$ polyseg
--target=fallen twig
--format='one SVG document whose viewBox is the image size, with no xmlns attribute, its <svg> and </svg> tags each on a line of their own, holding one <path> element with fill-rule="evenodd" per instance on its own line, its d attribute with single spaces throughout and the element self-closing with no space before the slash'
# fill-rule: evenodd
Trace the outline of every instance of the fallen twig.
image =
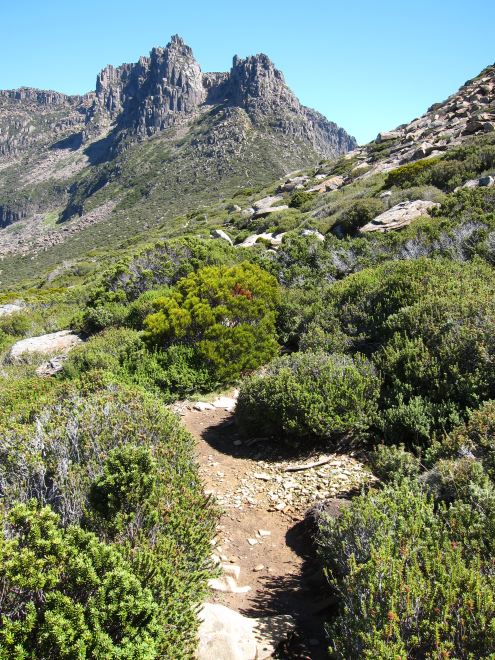
<svg viewBox="0 0 495 660">
<path fill-rule="evenodd" d="M 321 466 L 327 464 L 335 457 L 331 456 L 314 462 L 301 465 L 295 465 L 289 466 L 284 469 L 284 472 L 291 472 L 302 471 Z"/>
</svg>

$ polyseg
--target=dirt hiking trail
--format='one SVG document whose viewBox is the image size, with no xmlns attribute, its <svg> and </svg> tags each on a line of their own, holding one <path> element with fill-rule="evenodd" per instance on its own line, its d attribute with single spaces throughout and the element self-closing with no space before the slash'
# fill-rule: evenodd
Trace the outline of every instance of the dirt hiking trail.
<svg viewBox="0 0 495 660">
<path fill-rule="evenodd" d="M 318 499 L 326 499 L 349 493 L 368 477 L 360 463 L 350 456 L 327 455 L 325 465 L 289 472 L 294 466 L 310 464 L 312 460 L 275 452 L 263 438 L 246 440 L 239 437 L 231 408 L 226 409 L 205 404 L 206 409 L 197 410 L 193 402 L 183 402 L 178 410 L 184 425 L 196 439 L 197 457 L 206 493 L 214 497 L 222 512 L 213 546 L 214 555 L 225 570 L 224 577 L 212 582 L 211 602 L 221 603 L 247 617 L 263 617 L 275 615 L 292 615 L 297 628 L 280 650 L 277 657 L 319 660 L 327 657 L 324 630 L 324 622 L 334 604 L 315 556 L 310 526 L 304 520 L 307 509 Z"/>
</svg>

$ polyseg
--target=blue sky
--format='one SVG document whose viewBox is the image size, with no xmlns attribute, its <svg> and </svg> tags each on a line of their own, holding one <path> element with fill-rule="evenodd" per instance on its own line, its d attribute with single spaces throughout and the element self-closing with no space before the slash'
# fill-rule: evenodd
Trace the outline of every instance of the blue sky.
<svg viewBox="0 0 495 660">
<path fill-rule="evenodd" d="M 97 72 L 105 65 L 133 61 L 156 45 L 165 45 L 172 34 L 179 33 L 192 48 L 204 72 L 229 70 L 233 54 L 244 56 L 264 51 L 284 73 L 287 81 L 303 103 L 315 108 L 356 136 L 361 143 L 374 138 L 379 130 L 390 129 L 423 113 L 431 103 L 442 100 L 495 59 L 495 3 L 462 2 L 458 0 L 376 1 L 283 1 L 168 1 L 88 0 L 81 2 L 66 0 L 3 0 L 0 9 L 0 88 L 15 88 L 21 85 L 54 89 L 68 93 L 81 93 L 93 89 Z"/>
</svg>

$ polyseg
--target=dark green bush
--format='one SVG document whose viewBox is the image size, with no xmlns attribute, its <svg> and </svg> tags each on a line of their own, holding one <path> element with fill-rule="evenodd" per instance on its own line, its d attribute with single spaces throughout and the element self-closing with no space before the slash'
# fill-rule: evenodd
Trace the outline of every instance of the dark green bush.
<svg viewBox="0 0 495 660">
<path fill-rule="evenodd" d="M 433 502 L 412 482 L 404 480 L 400 485 L 386 488 L 381 492 L 354 499 L 349 510 L 342 513 L 338 520 L 323 519 L 320 537 L 321 556 L 328 569 L 331 583 L 341 599 L 338 616 L 327 625 L 332 651 L 338 658 L 490 658 L 495 647 L 495 628 L 493 624 L 495 605 L 493 571 L 484 569 L 483 561 L 478 555 L 464 551 L 462 544 L 453 541 L 443 515 L 436 515 Z"/>
<path fill-rule="evenodd" d="M 405 478 L 410 478 L 419 474 L 420 466 L 418 458 L 410 452 L 406 451 L 403 445 L 398 446 L 394 445 L 380 445 L 370 454 L 370 462 L 374 473 L 383 483 L 397 482 Z"/>
<path fill-rule="evenodd" d="M 136 575 L 130 562 L 124 558 L 117 548 L 99 541 L 96 536 L 75 526 L 65 529 L 61 527 L 58 517 L 47 507 L 39 509 L 33 504 L 14 506 L 7 520 L 8 536 L 0 536 L 0 583 L 3 595 L 0 606 L 0 659 L 5 660 L 16 658 L 85 658 L 91 657 L 151 658 L 166 657 L 161 654 L 167 634 L 164 626 L 161 605 L 154 597 L 152 591 Z"/>
<path fill-rule="evenodd" d="M 388 173 L 384 186 L 385 188 L 389 188 L 395 186 L 403 188 L 426 184 L 429 183 L 430 174 L 433 167 L 440 162 L 440 158 L 429 158 L 431 159 L 420 160 L 397 168 Z"/>
<path fill-rule="evenodd" d="M 93 337 L 71 352 L 61 374 L 64 379 L 75 379 L 89 372 L 108 372 L 119 382 L 137 385 L 148 391 L 155 391 L 163 400 L 172 401 L 193 393 L 213 389 L 217 383 L 210 371 L 202 362 L 194 346 L 180 345 L 173 345 L 163 350 L 148 346 L 143 340 L 143 332 L 124 328 L 107 330 Z"/>
<path fill-rule="evenodd" d="M 289 205 L 292 208 L 296 208 L 298 209 L 304 206 L 309 204 L 314 198 L 315 194 L 305 191 L 300 190 L 293 193 L 290 198 Z"/>
<path fill-rule="evenodd" d="M 351 357 L 335 354 L 329 355 L 322 353 L 296 353 L 276 359 L 262 375 L 256 375 L 242 385 L 235 414 L 241 427 L 246 433 L 272 436 L 282 440 L 338 440 L 345 436 L 355 440 L 360 438 L 374 421 L 379 388 L 379 381 L 371 364 L 361 356 Z"/>
<path fill-rule="evenodd" d="M 275 313 L 279 300 L 279 293 L 276 279 L 254 264 L 246 262 L 234 267 L 206 267 L 181 280 L 164 296 L 156 302 L 156 312 L 148 317 L 145 322 L 147 340 L 152 344 L 165 348 L 174 345 L 193 346 L 201 362 L 219 382 L 228 383 L 238 378 L 241 373 L 254 369 L 269 360 L 277 352 Z"/>
<path fill-rule="evenodd" d="M 347 209 L 342 212 L 337 218 L 336 222 L 346 233 L 351 233 L 368 223 L 385 210 L 385 206 L 381 200 L 373 198 L 366 198 L 355 202 Z"/>
</svg>

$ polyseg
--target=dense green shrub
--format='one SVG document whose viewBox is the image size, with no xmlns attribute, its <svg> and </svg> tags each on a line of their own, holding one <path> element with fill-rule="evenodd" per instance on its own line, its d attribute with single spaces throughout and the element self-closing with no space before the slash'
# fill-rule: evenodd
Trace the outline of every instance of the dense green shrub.
<svg viewBox="0 0 495 660">
<path fill-rule="evenodd" d="M 231 267 L 206 267 L 181 280 L 164 297 L 155 302 L 156 312 L 148 317 L 145 322 L 147 340 L 151 343 L 165 348 L 175 344 L 193 346 L 201 362 L 210 369 L 219 382 L 228 382 L 234 380 L 243 372 L 254 369 L 270 359 L 277 350 L 275 323 L 275 312 L 279 299 L 278 287 L 275 278 L 257 266 L 249 263 Z"/>
<path fill-rule="evenodd" d="M 467 180 L 480 175 L 484 172 L 495 167 L 495 145 L 493 136 L 485 136 L 476 139 L 470 144 L 463 145 L 451 150 L 442 158 L 437 157 L 420 160 L 395 169 L 388 173 L 385 183 L 386 187 L 398 186 L 402 188 L 420 185 L 429 184 L 446 191 L 451 191 Z"/>
<path fill-rule="evenodd" d="M 88 372 L 108 372 L 119 382 L 137 385 L 148 391 L 155 391 L 163 400 L 172 401 L 195 392 L 211 390 L 217 383 L 210 372 L 200 360 L 194 347 L 183 345 L 173 345 L 164 350 L 148 346 L 143 340 L 143 332 L 126 328 L 107 330 L 91 338 L 86 342 L 72 351 L 64 365 L 61 376 L 66 379 L 75 379 Z"/>
<path fill-rule="evenodd" d="M 431 171 L 436 164 L 440 162 L 440 158 L 431 158 L 413 162 L 397 168 L 388 173 L 385 183 L 385 187 L 388 188 L 395 186 L 403 188 L 421 185 L 428 183 Z"/>
<path fill-rule="evenodd" d="M 411 478 L 418 474 L 420 470 L 420 466 L 418 458 L 410 452 L 406 451 L 403 445 L 398 446 L 394 445 L 380 445 L 370 454 L 370 462 L 374 473 L 383 483 L 396 482 L 406 478 Z"/>
<path fill-rule="evenodd" d="M 385 210 L 385 206 L 381 200 L 373 198 L 366 198 L 355 202 L 348 208 L 339 215 L 336 221 L 341 229 L 347 233 L 351 233 L 368 223 Z"/>
<path fill-rule="evenodd" d="M 345 435 L 352 439 L 359 439 L 374 420 L 379 389 L 379 381 L 370 363 L 361 356 L 351 357 L 335 354 L 329 355 L 322 353 L 295 353 L 272 362 L 263 374 L 254 376 L 242 385 L 235 414 L 241 427 L 247 433 L 272 436 L 280 439 L 323 440 L 339 440 Z"/>
<path fill-rule="evenodd" d="M 151 659 L 160 657 L 166 635 L 162 620 L 161 605 L 154 599 L 152 591 L 136 575 L 131 565 L 116 548 L 99 541 L 95 535 L 75 526 L 63 529 L 58 518 L 48 507 L 39 510 L 34 503 L 14 507 L 7 518 L 8 535 L 0 536 L 0 583 L 3 596 L 0 605 L 0 659 L 5 660 L 16 658 L 68 658 L 109 657 Z"/>
<path fill-rule="evenodd" d="M 478 409 L 471 411 L 467 422 L 456 427 L 443 442 L 432 448 L 431 457 L 440 458 L 454 458 L 463 454 L 470 453 L 481 461 L 486 471 L 495 484 L 495 401 L 491 400 L 483 403 Z"/>
<path fill-rule="evenodd" d="M 296 208 L 298 209 L 307 205 L 314 199 L 315 194 L 305 191 L 300 190 L 293 193 L 290 198 L 289 205 L 292 208 Z"/>
<path fill-rule="evenodd" d="M 80 321 L 77 325 L 77 329 L 86 334 L 92 334 L 98 332 L 107 328 L 123 326 L 126 322 L 129 310 L 125 304 L 118 302 L 105 302 L 92 307 L 88 307 L 84 312 Z"/>
<path fill-rule="evenodd" d="M 348 511 L 344 511 L 337 521 L 329 519 L 323 522 L 320 537 L 321 555 L 329 572 L 330 581 L 340 598 L 339 615 L 327 625 L 332 652 L 339 658 L 423 658 L 427 657 L 486 658 L 491 656 L 495 647 L 495 628 L 493 624 L 495 605 L 493 572 L 484 569 L 482 560 L 478 555 L 466 552 L 461 544 L 452 541 L 444 516 L 435 514 L 434 504 L 414 483 L 404 480 L 399 486 L 389 487 L 378 493 L 356 498 Z"/>
<path fill-rule="evenodd" d="M 386 411 L 382 418 L 382 427 L 388 439 L 394 443 L 401 442 L 409 445 L 428 444 L 432 434 L 451 430 L 469 408 L 477 408 L 482 401 L 495 397 L 495 340 L 492 329 L 495 318 L 495 283 L 491 267 L 481 263 L 458 264 L 445 260 L 418 259 L 414 261 L 390 263 L 352 275 L 321 292 L 318 300 L 306 309 L 306 318 L 298 323 L 301 330 L 300 346 L 315 348 L 339 347 L 345 351 L 358 351 L 370 354 L 383 377 L 381 408 Z"/>
<path fill-rule="evenodd" d="M 4 434 L 0 454 L 0 488 L 3 508 L 14 508 L 17 501 L 26 502 L 34 497 L 41 506 L 50 506 L 59 515 L 61 523 L 69 535 L 79 526 L 94 532 L 106 543 L 116 543 L 107 552 L 118 551 L 129 569 L 137 604 L 143 592 L 150 605 L 150 617 L 136 621 L 134 635 L 136 642 L 147 632 L 147 623 L 158 617 L 153 625 L 153 641 L 156 645 L 148 655 L 137 652 L 127 657 L 174 658 L 189 658 L 192 652 L 196 627 L 196 607 L 203 596 L 209 567 L 210 541 L 213 531 L 213 517 L 202 490 L 193 456 L 193 440 L 169 410 L 156 399 L 130 388 L 94 384 L 85 394 L 70 386 L 63 388 L 57 398 L 31 419 Z M 103 592 L 98 597 L 102 613 L 122 606 L 117 585 L 116 594 Z M 29 644 L 43 644 L 41 628 L 29 629 L 30 613 L 27 620 L 19 624 L 19 634 L 30 631 Z M 98 576 L 87 578 L 106 585 L 108 569 L 102 564 Z M 74 576 L 77 584 L 86 584 L 83 567 L 82 577 Z M 61 575 L 70 593 L 71 576 Z M 55 654 L 57 642 L 49 639 L 50 647 Z M 49 653 L 45 657 L 60 657 Z"/>
<path fill-rule="evenodd" d="M 106 371 L 119 375 L 123 375 L 132 371 L 133 366 L 141 363 L 147 359 L 147 350 L 142 338 L 142 333 L 128 328 L 111 328 L 93 337 L 73 350 L 64 364 L 63 375 L 67 378 L 76 378 L 85 372 L 93 370 Z"/>
</svg>

